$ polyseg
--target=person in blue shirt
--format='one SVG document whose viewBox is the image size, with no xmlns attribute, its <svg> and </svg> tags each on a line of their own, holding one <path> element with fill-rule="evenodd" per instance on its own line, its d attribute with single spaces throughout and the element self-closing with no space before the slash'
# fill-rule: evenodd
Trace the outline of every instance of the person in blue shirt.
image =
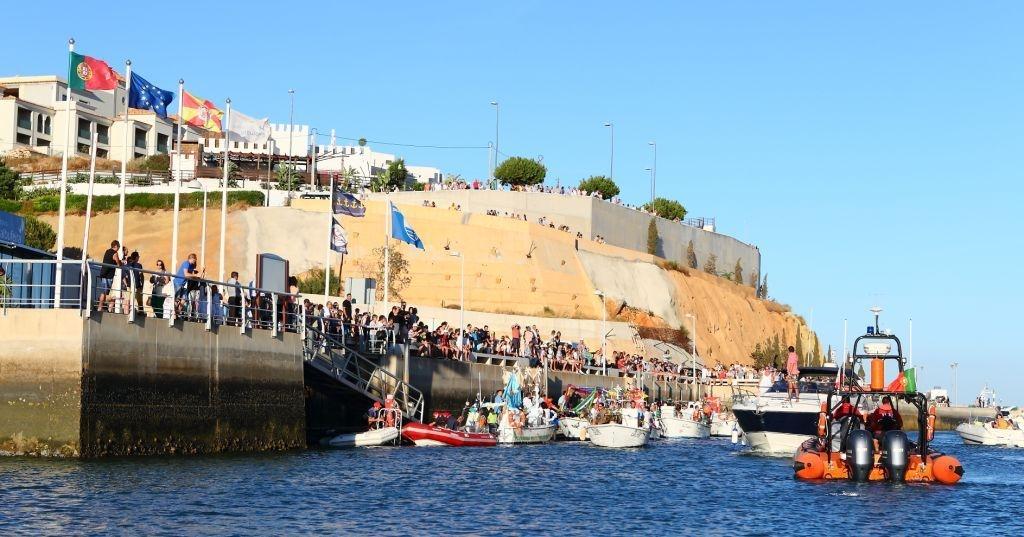
<svg viewBox="0 0 1024 537">
<path fill-rule="evenodd" d="M 197 280 L 201 278 L 201 273 L 197 267 L 197 257 L 195 253 L 191 253 L 188 257 L 178 268 L 173 279 L 173 283 L 175 291 L 175 298 L 176 308 L 180 310 L 181 301 L 187 297 L 188 289 L 187 281 L 192 280 Z"/>
<path fill-rule="evenodd" d="M 497 390 L 494 397 L 494 403 L 499 405 L 504 403 L 504 399 L 501 390 Z"/>
</svg>

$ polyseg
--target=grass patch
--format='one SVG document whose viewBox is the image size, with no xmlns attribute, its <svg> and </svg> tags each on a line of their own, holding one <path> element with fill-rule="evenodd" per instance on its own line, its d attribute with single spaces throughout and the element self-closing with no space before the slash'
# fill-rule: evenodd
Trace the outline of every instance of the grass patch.
<svg viewBox="0 0 1024 537">
<path fill-rule="evenodd" d="M 0 200 L 0 210 L 26 215 L 35 215 L 59 212 L 59 193 L 22 201 Z M 131 211 L 171 210 L 174 206 L 174 193 L 134 193 L 125 195 L 125 209 Z M 256 191 L 234 191 L 228 193 L 228 204 L 232 206 L 251 207 L 264 205 L 264 193 Z M 94 196 L 92 207 L 94 213 L 117 212 L 119 205 L 119 196 Z M 67 194 L 66 208 L 67 214 L 85 214 L 87 195 Z M 180 204 L 181 209 L 202 208 L 202 192 L 181 193 Z M 219 193 L 208 196 L 208 205 L 216 205 L 219 201 Z"/>
</svg>

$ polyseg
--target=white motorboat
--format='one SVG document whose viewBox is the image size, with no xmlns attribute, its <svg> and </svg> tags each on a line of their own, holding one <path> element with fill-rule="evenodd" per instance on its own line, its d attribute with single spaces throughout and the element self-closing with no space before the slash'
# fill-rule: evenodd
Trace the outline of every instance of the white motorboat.
<svg viewBox="0 0 1024 537">
<path fill-rule="evenodd" d="M 565 439 L 570 440 L 585 440 L 585 435 L 584 431 L 589 424 L 587 419 L 579 417 L 563 417 L 558 420 L 558 434 Z"/>
<path fill-rule="evenodd" d="M 817 435 L 817 425 L 822 403 L 835 382 L 839 370 L 835 367 L 805 367 L 800 370 L 798 381 L 800 388 L 798 397 L 790 399 L 785 385 L 773 386 L 766 392 L 756 396 L 745 394 L 734 396 L 732 411 L 752 451 L 759 454 L 786 456 L 792 456 L 804 441 Z"/>
<path fill-rule="evenodd" d="M 985 422 L 978 420 L 961 424 L 955 429 L 966 444 L 991 446 L 1024 447 L 1024 431 L 1019 428 L 1012 421 L 1008 421 L 1010 428 L 1002 429 L 994 427 L 994 421 Z"/>
<path fill-rule="evenodd" d="M 725 413 L 713 413 L 710 426 L 710 435 L 714 437 L 732 437 L 734 430 L 738 430 L 738 424 L 735 418 Z"/>
<path fill-rule="evenodd" d="M 535 426 L 525 426 L 517 428 L 502 422 L 497 429 L 497 442 L 500 444 L 524 444 L 545 443 L 551 441 L 554 437 L 557 431 L 557 426 L 554 424 Z"/>
<path fill-rule="evenodd" d="M 393 443 L 398 439 L 400 433 L 398 427 L 384 427 L 360 433 L 343 434 L 321 440 L 321 445 L 324 447 L 341 448 L 378 446 Z"/>
<path fill-rule="evenodd" d="M 698 438 L 702 439 L 710 437 L 710 427 L 705 423 L 699 419 L 693 419 L 694 415 L 700 411 L 690 408 L 682 408 L 678 413 L 673 405 L 664 405 L 661 409 L 661 420 L 663 427 L 663 435 L 667 438 Z"/>
<path fill-rule="evenodd" d="M 645 446 L 650 439 L 651 427 L 638 427 L 615 423 L 608 423 L 600 425 L 591 425 L 587 427 L 587 438 L 596 446 L 610 448 L 635 448 Z"/>
</svg>

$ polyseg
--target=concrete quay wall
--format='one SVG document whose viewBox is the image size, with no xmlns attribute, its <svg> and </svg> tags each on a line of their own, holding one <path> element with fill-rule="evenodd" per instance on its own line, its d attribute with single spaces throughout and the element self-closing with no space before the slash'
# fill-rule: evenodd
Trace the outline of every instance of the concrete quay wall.
<svg viewBox="0 0 1024 537">
<path fill-rule="evenodd" d="M 208 333 L 202 324 L 179 322 L 170 327 L 165 320 L 141 317 L 129 325 L 125 316 L 96 313 L 89 320 L 72 310 L 11 310 L 0 321 L 0 342 L 5 343 L 0 354 L 0 449 L 7 453 L 93 457 L 153 454 L 185 454 L 292 449 L 305 446 L 305 424 L 303 363 L 298 335 L 256 330 L 243 335 L 234 327 L 219 327 Z"/>
</svg>

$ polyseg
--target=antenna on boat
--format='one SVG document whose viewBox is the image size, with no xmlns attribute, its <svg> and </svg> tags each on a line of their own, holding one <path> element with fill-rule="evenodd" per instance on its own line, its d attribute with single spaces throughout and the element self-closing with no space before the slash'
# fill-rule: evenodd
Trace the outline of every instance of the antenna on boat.
<svg viewBox="0 0 1024 537">
<path fill-rule="evenodd" d="M 868 310 L 873 313 L 875 317 L 875 333 L 880 335 L 881 331 L 879 325 L 879 319 L 880 313 L 884 310 L 878 306 L 874 306 Z"/>
</svg>

